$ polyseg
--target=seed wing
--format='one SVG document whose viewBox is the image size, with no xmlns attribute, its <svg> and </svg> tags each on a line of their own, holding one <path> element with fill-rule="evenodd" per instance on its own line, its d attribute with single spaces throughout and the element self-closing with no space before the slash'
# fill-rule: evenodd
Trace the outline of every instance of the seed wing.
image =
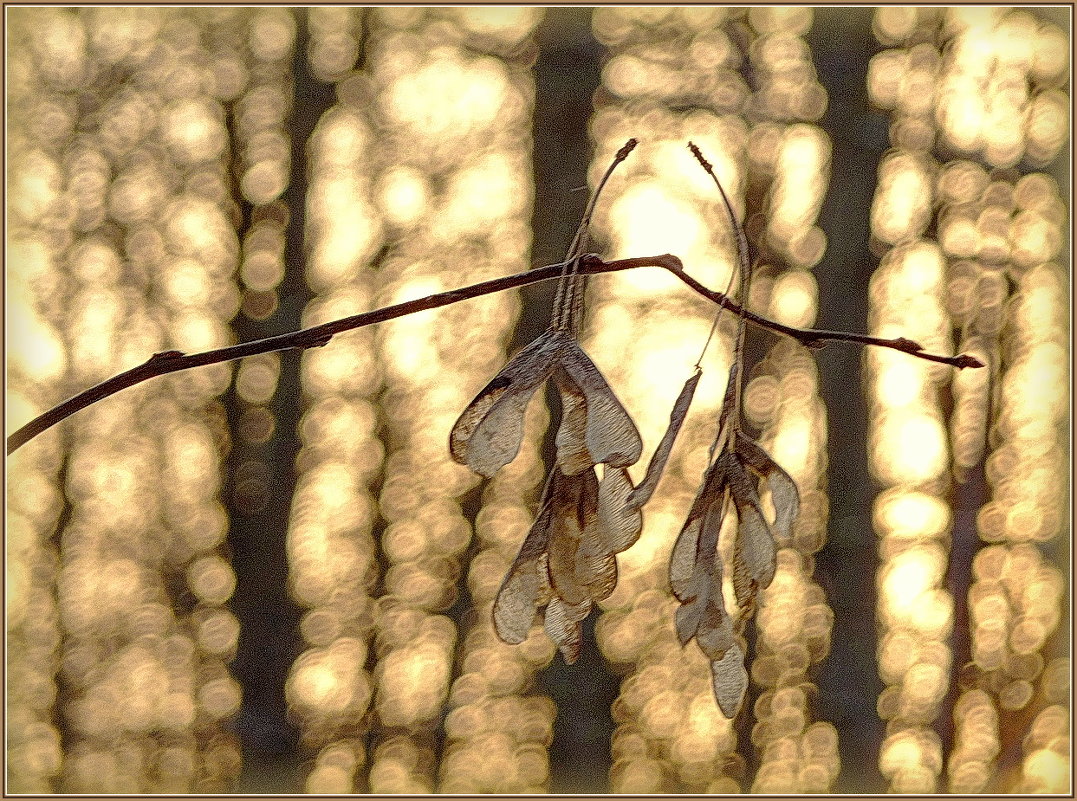
<svg viewBox="0 0 1077 801">
<path fill-rule="evenodd" d="M 565 476 L 575 475 L 591 467 L 596 463 L 587 447 L 586 438 L 588 419 L 588 411 L 586 397 L 581 389 L 568 375 L 563 368 L 559 367 L 553 371 L 553 379 L 559 391 L 562 407 L 562 416 L 555 440 L 557 451 L 557 464 Z"/>
<path fill-rule="evenodd" d="M 493 615 L 495 630 L 501 640 L 509 644 L 519 644 L 525 640 L 536 617 L 544 588 L 547 584 L 540 561 L 538 558 L 530 560 L 517 560 L 501 585 L 494 604 Z"/>
<path fill-rule="evenodd" d="M 476 396 L 456 421 L 450 433 L 450 452 L 454 460 L 488 478 L 517 455 L 522 441 L 524 410 L 535 392 L 554 370 L 560 352 L 569 340 L 563 332 L 547 331 L 532 342 L 511 360 Z"/>
<path fill-rule="evenodd" d="M 631 419 L 591 360 L 574 341 L 569 341 L 561 352 L 561 363 L 566 373 L 583 393 L 586 399 L 587 411 L 586 446 L 595 464 L 604 463 L 617 467 L 626 467 L 638 461 L 642 450 L 642 442 L 639 433 Z"/>
<path fill-rule="evenodd" d="M 695 597 L 699 593 L 693 591 L 693 579 L 700 547 L 699 539 L 705 516 L 712 505 L 717 504 L 720 508 L 724 502 L 725 490 L 725 460 L 720 458 L 706 470 L 702 486 L 693 502 L 686 521 L 675 543 L 670 562 L 669 575 L 671 587 L 675 596 L 683 602 Z"/>
<path fill-rule="evenodd" d="M 582 629 L 580 623 L 590 611 L 592 604 L 590 598 L 576 605 L 570 605 L 555 597 L 550 602 L 545 612 L 544 629 L 557 646 L 567 664 L 573 664 L 579 656 L 582 639 Z"/>
<path fill-rule="evenodd" d="M 739 645 L 735 644 L 727 650 L 722 658 L 711 662 L 712 686 L 719 708 L 727 719 L 735 718 L 743 701 L 748 683 L 748 675 L 744 665 L 744 654 Z"/>
<path fill-rule="evenodd" d="M 586 575 L 580 576 L 581 569 L 579 552 L 585 532 L 595 529 L 597 521 L 598 481 L 592 469 L 573 476 L 559 478 L 553 494 L 551 529 L 548 552 L 549 562 L 549 578 L 555 594 L 569 605 L 577 605 L 590 597 L 586 585 Z"/>
<path fill-rule="evenodd" d="M 632 546 L 639 538 L 642 528 L 642 514 L 638 506 L 632 505 L 630 499 L 633 489 L 627 470 L 606 465 L 599 488 L 598 507 L 598 522 L 602 539 L 611 553 L 620 553 Z"/>
<path fill-rule="evenodd" d="M 629 503 L 639 508 L 645 505 L 652 495 L 658 484 L 672 450 L 675 440 L 686 417 L 702 372 L 697 370 L 685 383 L 674 405 L 670 418 L 670 423 L 648 465 L 644 479 L 629 498 Z"/>
<path fill-rule="evenodd" d="M 702 516 L 689 518 L 679 534 L 674 546 L 669 567 L 669 577 L 671 588 L 675 597 L 682 602 L 688 602 L 698 596 L 699 592 L 698 582 L 694 580 L 695 576 L 696 555 L 700 531 L 703 521 Z"/>
<path fill-rule="evenodd" d="M 722 562 L 717 552 L 718 541 L 723 521 L 723 504 L 716 503 L 711 505 L 704 519 L 699 545 L 699 564 L 708 579 L 706 596 L 696 600 L 699 610 L 697 627 L 695 635 L 698 645 L 710 659 L 720 659 L 733 643 L 734 635 L 732 621 L 726 612 L 722 590 L 723 574 Z"/>
<path fill-rule="evenodd" d="M 704 609 L 701 614 L 696 634 L 696 641 L 702 651 L 712 660 L 723 658 L 735 643 L 734 620 L 726 613 L 721 588 L 721 572 L 720 568 L 713 580 L 711 593 Z"/>
<path fill-rule="evenodd" d="M 601 517 L 602 500 L 600 484 L 592 468 L 583 475 L 578 517 L 581 533 L 581 537 L 575 556 L 575 579 L 577 583 L 586 587 L 591 599 L 596 601 L 605 599 L 614 591 L 617 578 L 616 559 L 605 538 Z"/>
<path fill-rule="evenodd" d="M 615 554 L 608 553 L 603 556 L 589 560 L 587 569 L 589 577 L 586 583 L 593 601 L 602 601 L 609 597 L 615 590 L 618 576 L 617 564 Z"/>
<path fill-rule="evenodd" d="M 767 587 L 773 579 L 776 567 L 776 546 L 769 527 L 763 515 L 757 492 L 738 458 L 734 456 L 729 467 L 729 484 L 733 500 L 736 506 L 739 524 L 734 548 L 733 567 L 733 582 L 739 605 L 743 608 L 750 608 L 759 590 Z"/>
<path fill-rule="evenodd" d="M 775 511 L 775 520 L 773 526 L 773 534 L 778 541 L 786 541 L 791 537 L 793 524 L 799 511 L 800 500 L 797 485 L 785 470 L 781 468 L 763 448 L 749 438 L 739 435 L 737 438 L 736 449 L 747 466 L 766 479 Z"/>
<path fill-rule="evenodd" d="M 545 555 L 550 538 L 553 513 L 552 495 L 556 482 L 556 476 L 552 474 L 544 490 L 539 512 L 497 594 L 493 609 L 493 617 L 495 630 L 500 639 L 509 644 L 518 644 L 525 640 L 537 615 L 538 607 L 545 601 L 549 588 Z"/>
<path fill-rule="evenodd" d="M 720 656 L 732 641 L 732 625 L 725 611 L 722 590 L 723 570 L 717 551 L 718 540 L 723 520 L 724 497 L 709 504 L 701 520 L 690 580 L 683 594 L 682 603 L 675 615 L 675 624 L 679 640 L 684 645 L 694 636 L 701 647 L 712 659 Z"/>
</svg>

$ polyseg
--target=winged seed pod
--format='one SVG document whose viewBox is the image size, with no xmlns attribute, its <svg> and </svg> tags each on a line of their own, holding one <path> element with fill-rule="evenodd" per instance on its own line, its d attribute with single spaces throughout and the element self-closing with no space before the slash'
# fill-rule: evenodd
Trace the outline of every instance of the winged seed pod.
<svg viewBox="0 0 1077 801">
<path fill-rule="evenodd" d="M 579 656 L 582 622 L 594 604 L 612 594 L 617 578 L 616 554 L 631 546 L 639 537 L 643 520 L 638 508 L 627 504 L 633 486 L 625 468 L 638 460 L 643 446 L 638 430 L 595 366 L 571 336 L 563 330 L 550 329 L 517 355 L 475 398 L 458 420 L 450 435 L 450 451 L 454 459 L 489 477 L 515 457 L 521 447 L 525 407 L 542 383 L 552 376 L 562 398 L 562 420 L 556 435 L 557 458 L 544 489 L 537 517 L 496 597 L 493 613 L 496 634 L 510 645 L 525 640 L 541 606 L 547 604 L 545 628 L 569 664 Z M 605 465 L 601 483 L 594 468 L 597 464 Z"/>
<path fill-rule="evenodd" d="M 727 718 L 735 717 L 743 702 L 748 683 L 743 651 L 736 637 L 744 622 L 754 613 L 759 593 L 772 582 L 776 567 L 776 539 L 787 540 L 800 506 L 796 483 L 763 449 L 740 430 L 740 364 L 743 359 L 745 326 L 743 315 L 738 322 L 735 351 L 718 420 L 718 432 L 711 448 L 710 461 L 701 486 L 673 548 L 669 570 L 670 586 L 680 605 L 675 614 L 675 628 L 682 647 L 694 638 L 711 663 L 712 685 L 719 708 Z M 718 187 L 737 240 L 742 302 L 748 296 L 751 277 L 747 240 L 720 183 L 700 151 L 690 143 L 691 150 Z M 732 550 L 732 581 L 739 615 L 735 622 L 726 609 L 723 593 L 724 568 L 718 549 L 721 532 L 731 509 L 737 521 Z M 773 522 L 767 520 L 760 501 L 760 484 L 765 481 L 776 513 Z"/>
<path fill-rule="evenodd" d="M 685 419 L 702 374 L 701 370 L 697 368 L 696 372 L 686 381 L 671 411 L 670 423 L 649 463 L 643 480 L 631 493 L 628 499 L 628 503 L 638 509 L 643 507 L 656 489 L 672 450 L 676 438 Z"/>
<path fill-rule="evenodd" d="M 524 348 L 481 390 L 460 416 L 450 432 L 450 452 L 454 460 L 489 478 L 517 455 L 522 442 L 523 418 L 527 405 L 539 387 L 552 375 L 562 399 L 563 417 L 557 436 L 558 462 L 567 476 L 601 463 L 623 468 L 638 461 L 643 447 L 638 431 L 596 367 L 577 342 L 587 277 L 578 274 L 579 259 L 586 245 L 590 218 L 602 189 L 614 170 L 636 146 L 636 139 L 630 139 L 617 153 L 592 196 L 566 258 L 558 284 L 550 328 Z"/>
<path fill-rule="evenodd" d="M 638 539 L 642 526 L 642 517 L 638 510 L 629 510 L 625 501 L 632 487 L 625 470 L 607 467 L 600 483 L 593 467 L 572 475 L 566 475 L 555 465 L 548 478 L 540 502 L 539 513 L 497 594 L 493 609 L 494 626 L 499 637 L 510 645 L 525 641 L 542 605 L 546 604 L 545 630 L 560 649 L 568 664 L 578 657 L 582 622 L 596 602 L 606 599 L 613 591 L 617 578 L 616 554 L 630 546 Z"/>
<path fill-rule="evenodd" d="M 518 353 L 476 396 L 457 420 L 450 433 L 450 452 L 453 459 L 486 477 L 491 477 L 517 455 L 522 444 L 524 416 L 528 403 L 551 374 L 562 398 L 563 417 L 557 436 L 558 462 L 566 474 L 573 474 L 600 463 L 624 468 L 638 461 L 643 443 L 637 429 L 601 374 L 576 341 L 564 330 L 549 329 Z"/>
<path fill-rule="evenodd" d="M 514 645 L 525 640 L 542 606 L 546 605 L 545 629 L 570 664 L 579 656 L 582 622 L 595 603 L 611 595 L 617 580 L 616 554 L 631 546 L 639 537 L 643 522 L 638 507 L 628 504 L 633 487 L 625 468 L 639 460 L 643 447 L 637 428 L 597 368 L 577 343 L 586 277 L 578 274 L 578 261 L 587 240 L 587 227 L 598 195 L 613 169 L 637 144 L 631 139 L 616 156 L 592 198 L 568 254 L 558 286 L 550 328 L 518 353 L 476 396 L 455 423 L 448 438 L 452 459 L 489 478 L 517 455 L 521 446 L 526 408 L 538 389 L 551 377 L 561 397 L 562 417 L 555 439 L 557 457 L 542 493 L 538 515 L 498 592 L 493 609 L 494 627 L 501 640 Z M 605 465 L 600 482 L 594 467 Z"/>
<path fill-rule="evenodd" d="M 742 621 L 753 613 L 759 592 L 773 581 L 776 563 L 776 541 L 788 541 L 799 506 L 799 495 L 794 481 L 759 445 L 735 429 L 729 431 L 727 443 L 704 474 L 704 479 L 673 549 L 669 572 L 671 588 L 681 604 L 675 615 L 675 628 L 682 646 L 694 638 L 712 663 L 715 682 L 734 680 L 740 690 L 734 693 L 731 686 L 714 690 L 723 714 L 734 718 L 747 685 L 731 667 L 730 649 L 737 649 L 742 664 L 743 654 L 735 640 L 735 624 L 725 608 L 722 591 L 723 567 L 718 551 L 719 536 L 729 510 L 734 509 L 738 523 L 733 546 L 732 581 Z M 759 482 L 767 483 L 776 513 L 772 524 L 764 515 L 759 496 Z"/>
<path fill-rule="evenodd" d="M 581 623 L 595 603 L 611 595 L 617 580 L 616 554 L 633 545 L 642 530 L 642 514 L 627 502 L 633 488 L 626 467 L 638 461 L 643 445 L 636 427 L 593 363 L 566 332 L 552 329 L 540 337 L 541 345 L 521 353 L 475 399 L 454 427 L 450 440 L 453 457 L 488 476 L 512 459 L 520 449 L 525 406 L 543 380 L 551 376 L 562 398 L 562 420 L 555 438 L 557 458 L 544 489 L 537 518 L 498 593 L 493 614 L 496 633 L 507 644 L 523 642 L 542 605 L 547 603 L 545 629 L 569 664 L 577 660 L 581 639 Z M 521 377 L 517 359 L 533 374 Z M 601 483 L 594 468 L 597 464 L 605 465 Z"/>
</svg>

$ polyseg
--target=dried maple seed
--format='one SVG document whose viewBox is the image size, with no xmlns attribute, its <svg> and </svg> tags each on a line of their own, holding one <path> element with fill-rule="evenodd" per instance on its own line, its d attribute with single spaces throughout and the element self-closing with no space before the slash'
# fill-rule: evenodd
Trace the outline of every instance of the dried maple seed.
<svg viewBox="0 0 1077 801">
<path fill-rule="evenodd" d="M 702 374 L 698 368 L 695 373 L 686 381 L 671 411 L 670 423 L 649 463 L 643 480 L 630 496 L 628 503 L 638 508 L 642 508 L 650 498 L 658 484 L 672 450 L 673 445 L 685 419 Z"/>
<path fill-rule="evenodd" d="M 738 625 L 754 613 L 759 593 L 772 583 L 776 568 L 776 535 L 784 540 L 790 535 L 799 507 L 799 495 L 795 483 L 759 445 L 741 433 L 739 421 L 741 363 L 743 359 L 745 323 L 743 314 L 738 321 L 735 351 L 718 420 L 718 430 L 710 451 L 711 462 L 672 552 L 669 571 L 671 589 L 680 603 L 675 615 L 676 632 L 682 645 L 694 638 L 711 663 L 713 691 L 723 715 L 734 718 L 743 703 L 748 679 L 734 621 L 725 609 L 722 586 L 724 571 L 718 549 L 720 536 L 727 513 L 734 509 L 737 522 L 732 551 L 732 582 L 739 609 Z M 747 240 L 726 195 L 709 164 L 695 145 L 689 147 L 718 187 L 737 240 L 742 305 L 749 292 L 751 274 Z M 766 481 L 775 511 L 774 523 L 768 522 L 760 501 L 760 481 Z M 648 476 L 638 493 L 645 498 L 658 481 Z M 679 426 L 676 404 L 670 428 Z M 690 390 L 687 383 L 681 397 Z M 667 454 L 659 462 L 658 473 Z"/>
<path fill-rule="evenodd" d="M 493 616 L 495 631 L 502 640 L 513 645 L 526 639 L 542 605 L 546 606 L 544 628 L 570 664 L 579 656 L 582 622 L 595 602 L 607 598 L 615 589 L 617 578 L 616 554 L 637 541 L 643 524 L 639 508 L 628 503 L 634 488 L 625 468 L 637 462 L 643 449 L 639 431 L 595 365 L 576 341 L 582 313 L 586 276 L 579 275 L 579 263 L 595 201 L 610 173 L 636 146 L 632 139 L 620 150 L 593 196 L 566 259 L 556 295 L 550 328 L 517 354 L 473 399 L 451 429 L 449 443 L 452 459 L 489 478 L 517 455 L 521 446 L 526 408 L 539 387 L 551 377 L 561 397 L 562 417 L 555 439 L 557 458 L 544 487 L 537 516 L 495 598 Z M 605 465 L 601 483 L 594 469 L 599 464 Z"/>
<path fill-rule="evenodd" d="M 476 396 L 456 421 L 450 433 L 450 452 L 452 459 L 489 478 L 517 455 L 522 444 L 524 411 L 534 394 L 554 370 L 558 353 L 568 339 L 564 332 L 547 331 L 519 352 Z"/>
</svg>

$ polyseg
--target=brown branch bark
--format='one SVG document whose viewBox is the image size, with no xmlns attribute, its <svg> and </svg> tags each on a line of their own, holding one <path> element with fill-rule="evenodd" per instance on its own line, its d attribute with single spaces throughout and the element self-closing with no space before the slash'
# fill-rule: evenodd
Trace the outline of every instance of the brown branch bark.
<svg viewBox="0 0 1077 801">
<path fill-rule="evenodd" d="M 344 318 L 290 333 L 190 355 L 174 350 L 154 354 L 146 362 L 79 393 L 35 418 L 7 437 L 8 456 L 27 442 L 78 411 L 125 389 L 155 377 L 200 366 L 230 361 L 257 354 L 295 349 L 302 350 L 326 345 L 336 334 L 492 293 L 560 277 L 566 263 L 557 263 L 514 275 L 494 279 Z M 605 262 L 595 254 L 580 256 L 579 273 L 592 275 L 642 267 L 658 267 L 668 270 L 698 294 L 765 329 L 794 338 L 806 346 L 818 348 L 832 341 L 891 348 L 928 360 L 960 368 L 985 366 L 971 355 L 946 356 L 928 353 L 917 343 L 906 338 L 886 339 L 855 333 L 793 328 L 748 311 L 722 293 L 710 290 L 684 272 L 680 258 L 669 254 Z"/>
</svg>

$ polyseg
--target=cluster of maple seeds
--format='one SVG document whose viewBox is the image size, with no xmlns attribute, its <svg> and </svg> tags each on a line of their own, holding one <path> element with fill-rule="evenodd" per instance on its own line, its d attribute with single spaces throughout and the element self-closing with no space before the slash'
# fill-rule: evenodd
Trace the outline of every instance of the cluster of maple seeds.
<svg viewBox="0 0 1077 801">
<path fill-rule="evenodd" d="M 636 427 L 594 364 L 567 331 L 551 329 L 532 342 L 487 385 L 465 410 L 451 432 L 450 447 L 453 458 L 488 477 L 514 458 L 521 445 L 525 407 L 539 386 L 552 377 L 562 399 L 562 420 L 556 436 L 557 459 L 544 487 L 537 516 L 497 596 L 493 612 L 496 631 L 504 641 L 515 644 L 525 640 L 540 607 L 546 605 L 545 628 L 569 663 L 579 654 L 582 621 L 595 603 L 612 594 L 617 578 L 616 554 L 630 547 L 639 537 L 643 523 L 639 507 L 627 503 L 633 487 L 626 468 L 639 459 L 643 445 Z M 594 469 L 599 463 L 605 466 L 601 482 Z"/>
<path fill-rule="evenodd" d="M 487 478 L 516 457 L 522 443 L 525 409 L 539 387 L 552 378 L 561 398 L 562 417 L 555 439 L 557 459 L 547 478 L 535 520 L 497 594 L 493 610 L 494 627 L 501 640 L 514 645 L 525 641 L 543 606 L 545 630 L 569 664 L 580 655 L 581 624 L 596 603 L 609 597 L 618 581 L 616 555 L 634 544 L 642 531 L 642 509 L 655 490 L 701 376 L 699 364 L 675 402 L 668 427 L 639 486 L 634 486 L 626 469 L 639 460 L 643 446 L 637 428 L 597 368 L 577 342 L 586 279 L 576 270 L 586 242 L 590 214 L 605 181 L 637 144 L 631 139 L 618 153 L 595 192 L 565 262 L 549 329 L 524 348 L 482 389 L 457 420 L 450 434 L 451 457 Z M 672 591 L 681 603 L 674 623 L 682 646 L 694 638 L 711 663 L 713 691 L 722 713 L 732 719 L 742 704 L 748 679 L 737 631 L 755 610 L 759 591 L 770 585 L 776 566 L 776 541 L 788 537 L 800 503 L 795 483 L 760 446 L 740 431 L 738 365 L 743 352 L 744 317 L 739 322 L 737 354 L 731 367 L 710 463 L 672 553 L 669 576 Z M 723 565 L 717 549 L 720 533 L 731 509 L 738 521 L 732 552 L 732 582 L 740 613 L 736 622 L 726 610 L 722 588 Z M 750 281 L 747 242 L 718 180 L 697 147 L 689 146 L 718 186 L 737 235 L 742 295 Z M 776 514 L 769 524 L 760 501 L 761 482 L 766 482 Z M 595 469 L 603 464 L 601 480 Z"/>
</svg>

